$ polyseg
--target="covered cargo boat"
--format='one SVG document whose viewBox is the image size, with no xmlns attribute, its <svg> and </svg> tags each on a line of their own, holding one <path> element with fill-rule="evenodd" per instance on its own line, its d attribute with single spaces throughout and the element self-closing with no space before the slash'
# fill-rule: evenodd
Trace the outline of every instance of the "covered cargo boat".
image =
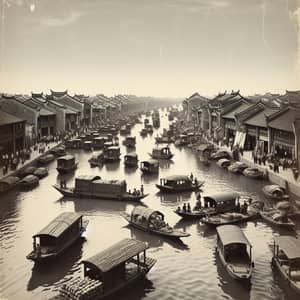
<svg viewBox="0 0 300 300">
<path fill-rule="evenodd" d="M 138 163 L 138 157 L 136 153 L 128 153 L 128 154 L 124 156 L 124 163 L 126 167 L 137 167 Z"/>
<path fill-rule="evenodd" d="M 127 185 L 125 180 L 104 180 L 99 176 L 84 175 L 76 178 L 75 181 L 75 187 L 71 188 L 65 187 L 61 187 L 57 185 L 53 187 L 65 196 L 72 197 L 82 197 L 104 199 L 110 200 L 131 201 L 138 201 L 146 197 L 148 195 L 139 192 L 135 193 L 131 193 L 127 192 Z"/>
<path fill-rule="evenodd" d="M 163 147 L 157 147 L 153 148 L 151 155 L 149 152 L 149 155 L 154 159 L 173 159 L 171 158 L 175 155 L 173 153 L 172 155 L 170 148 L 167 146 Z"/>
<path fill-rule="evenodd" d="M 149 159 L 151 160 L 143 161 L 141 162 L 140 169 L 144 174 L 155 174 L 159 172 L 159 163 L 158 161 L 154 159 Z"/>
<path fill-rule="evenodd" d="M 118 146 L 111 146 L 106 149 L 104 149 L 104 161 L 109 162 L 117 161 L 120 160 L 120 154 L 121 156 L 120 149 Z"/>
<path fill-rule="evenodd" d="M 77 167 L 78 166 L 78 162 L 75 161 L 75 157 L 72 155 L 67 155 L 62 157 L 61 157 L 57 159 L 57 171 L 62 174 L 65 174 L 74 171 Z"/>
<path fill-rule="evenodd" d="M 20 178 L 16 176 L 9 176 L 5 178 L 4 177 L 1 181 L 0 179 L 0 194 L 4 193 L 11 190 L 15 187 L 16 187 L 18 183 L 20 180 Z"/>
</svg>

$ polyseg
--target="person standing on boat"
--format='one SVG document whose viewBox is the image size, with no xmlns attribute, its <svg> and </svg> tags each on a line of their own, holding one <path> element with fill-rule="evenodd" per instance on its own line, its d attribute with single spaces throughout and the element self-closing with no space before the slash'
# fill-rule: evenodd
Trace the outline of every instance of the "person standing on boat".
<svg viewBox="0 0 300 300">
<path fill-rule="evenodd" d="M 193 181 L 194 175 L 193 177 L 193 173 L 191 173 L 190 176 L 191 181 Z"/>
<path fill-rule="evenodd" d="M 141 188 L 141 194 L 144 195 L 144 188 L 142 183 Z"/>
<path fill-rule="evenodd" d="M 183 211 L 186 212 L 187 210 L 186 204 L 184 203 L 183 207 Z"/>
<path fill-rule="evenodd" d="M 187 205 L 187 211 L 190 212 L 191 212 L 191 207 L 189 202 Z"/>
</svg>

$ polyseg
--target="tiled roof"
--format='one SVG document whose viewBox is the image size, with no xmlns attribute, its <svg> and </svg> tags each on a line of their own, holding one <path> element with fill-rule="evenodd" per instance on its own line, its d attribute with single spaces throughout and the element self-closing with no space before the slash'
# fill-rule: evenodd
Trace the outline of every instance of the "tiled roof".
<svg viewBox="0 0 300 300">
<path fill-rule="evenodd" d="M 251 104 L 249 104 L 245 102 L 241 102 L 241 104 L 237 106 L 237 107 L 232 110 L 228 112 L 223 115 L 222 114 L 222 118 L 230 119 L 234 119 L 236 114 L 237 114 L 241 112 L 251 106 L 249 105 Z"/>
<path fill-rule="evenodd" d="M 0 126 L 6 125 L 8 124 L 12 124 L 21 122 L 25 121 L 15 116 L 1 110 L 0 111 Z"/>
<path fill-rule="evenodd" d="M 269 127 L 277 129 L 286 131 L 293 132 L 293 128 L 292 124 L 296 118 L 300 118 L 300 114 L 299 110 L 287 108 L 284 109 L 273 114 L 269 116 L 268 121 L 268 125 Z"/>
<path fill-rule="evenodd" d="M 266 117 L 267 117 L 277 112 L 278 110 L 279 109 L 270 108 L 266 107 L 266 108 L 260 111 L 256 114 L 255 115 L 250 117 L 244 121 L 244 124 L 260 127 L 267 127 L 267 122 Z"/>
</svg>

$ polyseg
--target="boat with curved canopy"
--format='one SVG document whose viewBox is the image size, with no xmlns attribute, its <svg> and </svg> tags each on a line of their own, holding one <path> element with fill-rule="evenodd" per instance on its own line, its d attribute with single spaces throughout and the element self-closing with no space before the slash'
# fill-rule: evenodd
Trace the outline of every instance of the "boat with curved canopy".
<svg viewBox="0 0 300 300">
<path fill-rule="evenodd" d="M 294 237 L 290 236 L 280 236 L 274 237 L 273 252 L 272 263 L 276 268 L 279 272 L 282 277 L 288 282 L 288 284 L 296 293 L 300 294 L 300 240 Z"/>
<path fill-rule="evenodd" d="M 204 196 L 203 199 L 204 205 L 201 204 L 201 207 L 194 209 L 190 211 L 182 209 L 181 208 L 174 211 L 176 214 L 185 219 L 200 219 L 206 216 L 206 215 L 210 216 L 215 215 L 220 213 L 231 212 L 237 210 L 237 202 L 239 198 L 239 194 L 234 192 L 223 192 Z"/>
<path fill-rule="evenodd" d="M 7 192 L 11 190 L 15 187 L 16 187 L 18 183 L 20 180 L 20 178 L 16 176 L 9 176 L 0 180 L 0 194 Z"/>
<path fill-rule="evenodd" d="M 272 208 L 270 209 L 269 209 L 259 212 L 263 220 L 272 225 L 292 229 L 295 227 L 295 223 L 288 217 L 288 214 L 277 209 Z"/>
<path fill-rule="evenodd" d="M 252 246 L 243 232 L 238 226 L 232 225 L 225 225 L 217 227 L 217 252 L 226 270 L 231 277 L 238 280 L 250 280 L 253 270 L 254 264 L 252 261 Z"/>
<path fill-rule="evenodd" d="M 148 195 L 137 191 L 134 193 L 130 193 L 127 189 L 127 184 L 125 180 L 103 180 L 100 176 L 86 175 L 81 175 L 75 179 L 75 187 L 63 187 L 56 184 L 53 187 L 65 196 L 69 197 L 84 198 L 92 198 L 109 200 L 132 201 L 139 201 L 144 198 Z"/>
<path fill-rule="evenodd" d="M 152 153 L 149 153 L 150 156 L 154 159 L 173 159 L 171 158 L 175 155 L 173 153 L 172 155 L 170 148 L 168 146 L 162 147 L 156 146 L 158 147 L 153 148 Z"/>
<path fill-rule="evenodd" d="M 59 294 L 58 299 L 67 299 L 74 300 L 83 299 L 87 300 L 106 299 L 114 299 L 113 295 L 125 288 L 129 286 L 135 286 L 142 280 L 155 264 L 156 260 L 145 255 L 148 248 L 148 244 L 144 242 L 129 238 L 122 240 L 92 257 L 82 261 L 84 273 L 84 278 L 76 278 L 68 282 L 62 286 Z"/>
<path fill-rule="evenodd" d="M 152 159 L 149 160 L 140 162 L 142 163 L 140 165 L 140 170 L 145 174 L 157 174 L 159 171 L 159 164 L 158 160 Z"/>
<path fill-rule="evenodd" d="M 125 213 L 123 214 L 124 218 L 128 221 L 129 224 L 141 230 L 171 238 L 176 238 L 187 237 L 191 234 L 181 231 L 182 230 L 177 230 L 171 227 L 165 222 L 163 213 L 143 206 L 137 206 L 132 210 L 131 214 Z"/>
<path fill-rule="evenodd" d="M 245 169 L 244 168 L 243 174 L 244 176 L 249 177 L 255 179 L 259 179 L 263 178 L 264 174 L 263 171 L 262 171 L 257 168 L 253 167 L 249 167 Z"/>
<path fill-rule="evenodd" d="M 80 238 L 85 231 L 88 224 L 88 220 L 83 221 L 83 215 L 71 212 L 63 212 L 53 220 L 45 227 L 40 231 L 37 234 L 33 235 L 33 251 L 27 255 L 27 259 L 29 259 L 38 262 L 44 261 L 55 258 L 63 253 L 68 248 L 78 239 Z"/>
<path fill-rule="evenodd" d="M 120 160 L 120 154 L 121 156 L 120 149 L 118 146 L 111 146 L 106 149 L 104 149 L 104 161 L 108 162 L 112 162 Z"/>
<path fill-rule="evenodd" d="M 52 154 L 48 153 L 48 154 L 43 155 L 38 158 L 38 163 L 42 165 L 43 165 L 47 164 L 55 160 L 55 156 Z"/>
<path fill-rule="evenodd" d="M 174 192 L 193 191 L 198 190 L 203 186 L 204 182 L 205 181 L 192 181 L 189 176 L 179 175 L 174 175 L 163 178 L 160 179 L 160 184 L 156 184 L 156 186 L 160 191 L 165 192 L 171 193 Z"/>
<path fill-rule="evenodd" d="M 37 176 L 40 179 L 45 177 L 48 176 L 48 169 L 43 167 L 38 167 L 40 168 L 37 168 L 33 174 L 33 175 Z"/>
<path fill-rule="evenodd" d="M 136 137 L 134 136 L 128 136 L 128 138 L 127 136 L 123 142 L 123 146 L 124 145 L 129 148 L 134 148 L 136 144 Z"/>
<path fill-rule="evenodd" d="M 216 152 L 211 154 L 210 158 L 214 160 L 215 160 L 224 159 L 222 158 L 230 159 L 231 157 L 230 153 L 227 151 L 223 150 L 219 150 Z"/>
<path fill-rule="evenodd" d="M 124 163 L 126 167 L 137 167 L 138 163 L 138 155 L 135 153 L 128 153 L 128 154 L 124 156 Z"/>
<path fill-rule="evenodd" d="M 289 199 L 289 195 L 286 193 L 286 189 L 278 185 L 267 185 L 263 187 L 262 190 L 265 196 L 268 198 L 276 200 L 285 200 Z"/>
<path fill-rule="evenodd" d="M 229 159 L 223 158 L 221 159 L 219 159 L 216 164 L 220 167 L 223 168 L 227 168 L 229 167 L 231 163 Z"/>
<path fill-rule="evenodd" d="M 31 174 L 26 176 L 23 179 L 18 182 L 18 183 L 20 187 L 25 189 L 28 188 L 32 188 L 38 185 L 39 183 L 39 178 L 36 176 Z"/>
<path fill-rule="evenodd" d="M 227 169 L 229 169 L 227 170 L 233 173 L 242 173 L 247 167 L 248 169 L 248 165 L 242 162 L 236 162 L 232 163 Z"/>
</svg>

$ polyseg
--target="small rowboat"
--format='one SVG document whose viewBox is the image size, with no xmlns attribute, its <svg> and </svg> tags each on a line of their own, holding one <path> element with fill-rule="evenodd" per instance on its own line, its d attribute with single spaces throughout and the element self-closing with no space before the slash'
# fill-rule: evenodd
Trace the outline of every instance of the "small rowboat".
<svg viewBox="0 0 300 300">
<path fill-rule="evenodd" d="M 143 206 L 137 206 L 132 210 L 131 214 L 125 213 L 124 212 L 123 216 L 129 224 L 141 230 L 160 235 L 170 238 L 176 238 L 187 237 L 191 234 L 181 231 L 182 230 L 177 230 L 171 227 L 164 221 L 164 217 L 163 213 L 151 209 Z"/>
<path fill-rule="evenodd" d="M 20 178 L 15 176 L 8 176 L 10 177 L 3 178 L 0 182 L 0 196 L 3 193 L 7 192 L 11 190 L 15 187 L 16 187 L 18 183 L 20 180 Z"/>
<path fill-rule="evenodd" d="M 263 178 L 264 174 L 263 171 L 262 171 L 257 168 L 253 168 L 249 167 L 249 168 L 244 169 L 243 174 L 244 176 L 255 179 L 259 179 Z"/>
<path fill-rule="evenodd" d="M 286 192 L 285 188 L 281 187 L 278 185 L 265 185 L 262 190 L 265 196 L 268 198 L 275 200 L 284 200 L 289 199 L 289 195 Z"/>
<path fill-rule="evenodd" d="M 235 162 L 229 166 L 228 167 L 228 171 L 232 172 L 233 173 L 242 173 L 247 167 L 248 169 L 248 165 L 242 162 Z"/>
<path fill-rule="evenodd" d="M 47 154 L 43 155 L 38 159 L 38 163 L 43 164 L 41 165 L 47 164 L 55 160 L 55 156 L 52 154 Z"/>
<path fill-rule="evenodd" d="M 46 177 L 48 174 L 48 170 L 46 168 L 42 167 L 38 168 L 37 168 L 34 173 L 33 175 L 37 176 L 39 179 Z"/>
<path fill-rule="evenodd" d="M 169 147 L 167 146 L 165 147 L 157 147 L 153 149 L 151 154 L 149 153 L 150 156 L 154 159 L 173 159 L 171 158 L 175 155 L 173 154 L 172 154 Z"/>
<path fill-rule="evenodd" d="M 19 186 L 23 188 L 32 188 L 39 184 L 39 178 L 37 176 L 33 175 L 28 175 L 26 176 L 19 182 Z"/>
<path fill-rule="evenodd" d="M 214 160 L 215 160 L 224 159 L 222 158 L 230 159 L 231 157 L 229 153 L 230 152 L 228 152 L 224 150 L 220 150 L 216 152 L 211 154 L 210 158 Z"/>
<path fill-rule="evenodd" d="M 290 229 L 293 229 L 295 226 L 295 224 L 286 214 L 282 214 L 282 212 L 276 209 L 269 209 L 271 210 L 267 210 L 259 212 L 262 218 L 267 222 L 273 225 Z"/>
<path fill-rule="evenodd" d="M 231 163 L 229 159 L 223 158 L 221 160 L 220 158 L 217 162 L 217 165 L 222 168 L 226 168 L 230 166 Z"/>
</svg>

